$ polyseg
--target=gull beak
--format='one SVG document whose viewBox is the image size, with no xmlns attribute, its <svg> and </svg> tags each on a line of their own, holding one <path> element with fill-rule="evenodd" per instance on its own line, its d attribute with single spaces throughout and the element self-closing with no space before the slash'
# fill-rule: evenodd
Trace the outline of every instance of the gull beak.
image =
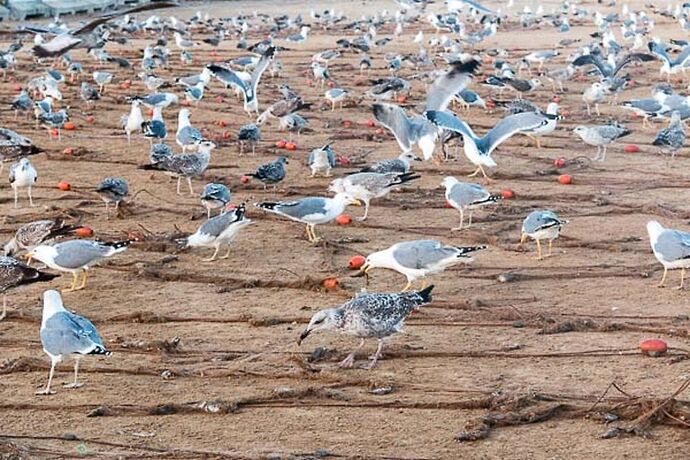
<svg viewBox="0 0 690 460">
<path fill-rule="evenodd" d="M 369 271 L 372 267 L 368 265 L 363 265 L 360 269 L 356 274 L 352 275 L 352 277 L 365 277 L 365 281 L 367 286 L 369 283 Z"/>
<path fill-rule="evenodd" d="M 416 156 L 412 159 L 415 161 L 421 161 L 419 162 L 423 161 L 422 158 L 421 158 L 417 156 Z"/>
<path fill-rule="evenodd" d="M 304 340 L 308 337 L 311 332 L 311 330 L 307 329 L 305 329 L 301 334 L 297 342 L 298 346 L 300 346 L 303 340 Z"/>
<path fill-rule="evenodd" d="M 356 199 L 353 199 L 348 202 L 349 205 L 360 206 L 362 206 L 362 202 L 361 201 Z"/>
<path fill-rule="evenodd" d="M 28 264 L 30 264 L 34 254 L 33 253 L 31 250 L 30 252 L 29 252 L 22 256 L 22 258 L 26 259 Z"/>
</svg>

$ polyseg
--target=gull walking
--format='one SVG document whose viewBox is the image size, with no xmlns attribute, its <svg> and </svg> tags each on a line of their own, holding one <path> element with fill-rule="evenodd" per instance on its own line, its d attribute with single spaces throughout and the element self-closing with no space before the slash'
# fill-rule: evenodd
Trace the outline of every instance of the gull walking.
<svg viewBox="0 0 690 460">
<path fill-rule="evenodd" d="M 241 229 L 251 224 L 251 220 L 245 217 L 246 210 L 244 203 L 230 212 L 223 213 L 208 220 L 193 234 L 184 240 L 185 247 L 211 247 L 215 248 L 213 255 L 208 259 L 202 259 L 206 262 L 215 261 L 221 246 L 227 246 L 227 253 L 220 259 L 227 259 L 230 255 L 230 243 L 234 241 Z"/>
<path fill-rule="evenodd" d="M 538 251 L 537 260 L 543 260 L 541 245 L 540 240 L 549 240 L 547 257 L 552 254 L 552 244 L 554 239 L 558 238 L 563 226 L 569 221 L 559 218 L 553 211 L 547 210 L 535 210 L 528 215 L 523 222 L 520 244 L 521 246 L 529 236 L 536 241 Z"/>
<path fill-rule="evenodd" d="M 471 227 L 472 219 L 472 210 L 488 205 L 492 204 L 502 199 L 502 195 L 492 195 L 485 189 L 481 185 L 472 183 L 465 183 L 458 181 L 455 177 L 448 176 L 443 179 L 442 184 L 445 188 L 445 197 L 447 202 L 454 208 L 460 212 L 460 222 L 459 226 L 451 229 L 451 231 L 456 231 Z M 469 221 L 467 227 L 463 227 L 465 210 L 469 210 Z"/>
<path fill-rule="evenodd" d="M 678 289 L 682 289 L 684 285 L 685 270 L 690 267 L 690 233 L 678 230 L 664 228 L 658 221 L 652 220 L 647 223 L 647 230 L 649 235 L 651 247 L 656 258 L 663 265 L 664 269 L 662 278 L 658 286 L 663 288 L 666 279 L 668 270 L 681 268 L 681 280 Z"/>
<path fill-rule="evenodd" d="M 9 170 L 9 181 L 14 193 L 14 207 L 18 209 L 18 189 L 23 187 L 27 188 L 27 193 L 31 207 L 35 206 L 32 198 L 31 189 L 38 177 L 37 171 L 36 170 L 31 163 L 28 158 L 22 158 L 20 161 L 12 165 Z"/>
</svg>

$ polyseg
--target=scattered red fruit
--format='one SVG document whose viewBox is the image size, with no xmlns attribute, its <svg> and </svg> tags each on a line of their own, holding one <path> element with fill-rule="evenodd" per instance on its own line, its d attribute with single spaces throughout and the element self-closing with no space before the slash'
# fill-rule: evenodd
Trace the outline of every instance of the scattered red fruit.
<svg viewBox="0 0 690 460">
<path fill-rule="evenodd" d="M 327 84 L 328 87 L 331 88 L 335 87 L 335 82 L 329 80 Z"/>
<path fill-rule="evenodd" d="M 353 125 L 352 121 L 348 120 L 343 120 L 341 123 L 343 127 L 348 128 L 349 128 Z"/>
<path fill-rule="evenodd" d="M 505 189 L 501 191 L 501 195 L 503 199 L 511 199 L 515 198 L 515 193 L 513 190 L 509 189 Z"/>
<path fill-rule="evenodd" d="M 568 110 L 562 110 L 560 113 L 563 118 L 569 118 L 570 114 Z"/>
<path fill-rule="evenodd" d="M 346 214 L 342 214 L 338 216 L 337 216 L 335 220 L 338 225 L 348 225 L 352 223 L 352 217 Z"/>
<path fill-rule="evenodd" d="M 74 130 L 76 129 L 76 125 L 72 122 L 70 121 L 68 121 L 64 124 L 63 128 L 66 130 Z"/>
<path fill-rule="evenodd" d="M 67 191 L 71 190 L 71 185 L 70 183 L 65 181 L 62 181 L 58 183 L 58 189 L 63 191 Z"/>
<path fill-rule="evenodd" d="M 562 168 L 566 166 L 566 159 L 561 157 L 562 158 L 557 158 L 554 162 L 554 166 L 557 168 Z"/>
<path fill-rule="evenodd" d="M 487 100 L 485 104 L 487 109 L 494 109 L 496 106 L 495 102 L 494 102 L 491 100 Z"/>
<path fill-rule="evenodd" d="M 218 95 L 217 97 L 216 95 L 215 101 L 218 103 L 222 103 L 224 102 L 224 98 L 220 95 Z"/>
<path fill-rule="evenodd" d="M 93 236 L 93 229 L 89 227 L 80 227 L 76 229 L 75 230 L 75 234 L 80 237 L 89 237 Z"/>
<path fill-rule="evenodd" d="M 351 164 L 351 161 L 349 157 L 341 155 L 336 155 L 336 163 L 337 165 L 346 166 Z"/>
<path fill-rule="evenodd" d="M 224 120 L 219 120 L 215 123 L 219 126 L 222 127 L 226 127 L 228 126 L 228 122 Z"/>
<path fill-rule="evenodd" d="M 373 120 L 369 119 L 364 122 L 365 125 L 369 127 L 374 127 L 376 126 L 376 122 Z"/>
<path fill-rule="evenodd" d="M 23 88 L 21 87 L 23 86 L 18 84 L 14 86 L 14 90 L 17 92 L 21 92 Z"/>
<path fill-rule="evenodd" d="M 340 282 L 338 279 L 339 278 L 331 277 L 323 280 L 323 285 L 327 290 L 331 290 L 335 289 L 339 286 Z"/>
<path fill-rule="evenodd" d="M 75 149 L 71 147 L 68 147 L 63 150 L 63 154 L 68 155 L 72 155 L 75 153 Z"/>
<path fill-rule="evenodd" d="M 645 339 L 640 344 L 640 349 L 643 354 L 646 354 L 652 357 L 657 357 L 662 355 L 666 353 L 668 347 L 665 341 L 660 339 Z"/>
<path fill-rule="evenodd" d="M 382 135 L 384 134 L 384 130 L 383 128 L 379 128 L 375 130 L 375 134 L 378 135 Z"/>
<path fill-rule="evenodd" d="M 95 117 L 92 115 L 90 115 L 86 117 L 85 120 L 87 123 L 91 124 L 95 123 Z M 151 112 L 151 117 L 153 114 L 151 110 Z"/>
<path fill-rule="evenodd" d="M 408 96 L 400 94 L 402 95 L 398 95 L 397 100 L 397 102 L 401 104 L 406 103 L 407 99 L 407 97 Z"/>
<path fill-rule="evenodd" d="M 627 153 L 636 153 L 640 151 L 640 147 L 634 144 L 629 144 L 624 147 L 624 151 Z"/>
<path fill-rule="evenodd" d="M 552 102 L 559 104 L 561 100 L 559 96 L 558 95 L 554 95 L 552 98 Z"/>
<path fill-rule="evenodd" d="M 125 81 L 120 84 L 120 88 L 125 90 L 130 88 L 131 86 L 131 81 Z"/>
<path fill-rule="evenodd" d="M 59 138 L 60 134 L 57 128 L 53 128 L 50 130 L 50 134 L 52 138 L 57 139 Z"/>
<path fill-rule="evenodd" d="M 294 151 L 297 150 L 297 144 L 296 144 L 293 142 L 287 142 L 285 145 L 285 149 L 290 151 Z"/>
<path fill-rule="evenodd" d="M 241 176 L 240 181 L 243 184 L 248 184 L 250 182 L 251 178 L 248 176 Z"/>
<path fill-rule="evenodd" d="M 286 147 L 287 141 L 283 140 L 278 140 L 275 144 L 276 148 L 277 148 L 281 149 Z"/>
<path fill-rule="evenodd" d="M 573 179 L 572 176 L 567 174 L 563 174 L 558 177 L 558 181 L 560 184 L 567 185 L 572 184 Z"/>
<path fill-rule="evenodd" d="M 233 137 L 232 133 L 229 131 L 224 131 L 222 135 L 222 139 L 226 139 L 225 140 L 229 139 Z"/>
<path fill-rule="evenodd" d="M 356 255 L 351 258 L 348 264 L 348 267 L 353 270 L 357 270 L 363 266 L 366 260 L 364 256 L 360 255 Z"/>
</svg>

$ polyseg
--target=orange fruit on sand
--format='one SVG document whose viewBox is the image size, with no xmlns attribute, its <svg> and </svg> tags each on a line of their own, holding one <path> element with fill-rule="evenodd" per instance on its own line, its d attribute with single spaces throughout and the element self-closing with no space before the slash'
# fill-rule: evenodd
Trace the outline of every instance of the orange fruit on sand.
<svg viewBox="0 0 690 460">
<path fill-rule="evenodd" d="M 327 290 L 331 290 L 335 289 L 339 286 L 340 282 L 338 278 L 332 277 L 330 277 L 323 280 L 323 285 Z"/>
<path fill-rule="evenodd" d="M 335 220 L 338 225 L 348 225 L 352 223 L 352 217 L 347 214 L 342 214 L 338 216 L 337 216 Z"/>
<path fill-rule="evenodd" d="M 75 124 L 73 122 L 69 121 L 68 121 L 64 124 L 63 128 L 66 130 L 75 130 L 76 128 Z"/>
<path fill-rule="evenodd" d="M 503 199 L 511 199 L 515 198 L 515 193 L 513 190 L 509 189 L 505 189 L 501 191 L 501 195 Z"/>
<path fill-rule="evenodd" d="M 283 140 L 278 140 L 275 144 L 276 148 L 277 148 L 281 149 L 286 147 L 287 141 Z"/>
<path fill-rule="evenodd" d="M 296 144 L 292 142 L 287 142 L 285 145 L 285 149 L 290 151 L 294 151 L 297 150 L 297 144 Z"/>
<path fill-rule="evenodd" d="M 567 185 L 572 184 L 573 179 L 572 176 L 567 174 L 563 174 L 558 177 L 558 181 L 560 184 Z"/>
<path fill-rule="evenodd" d="M 65 181 L 62 181 L 58 183 L 58 189 L 63 191 L 67 191 L 71 190 L 71 185 L 70 183 Z"/>
<path fill-rule="evenodd" d="M 93 236 L 93 229 L 89 227 L 80 227 L 76 229 L 75 228 L 75 233 L 77 236 L 84 237 L 89 237 Z"/>
<path fill-rule="evenodd" d="M 366 260 L 364 256 L 360 255 L 356 255 L 351 258 L 348 264 L 348 267 L 353 270 L 356 270 L 360 268 L 364 265 L 365 261 Z"/>
<path fill-rule="evenodd" d="M 246 184 L 250 182 L 251 178 L 248 176 L 241 176 L 240 181 L 241 183 Z"/>
<path fill-rule="evenodd" d="M 668 348 L 666 342 L 660 339 L 646 339 L 640 343 L 640 348 L 641 352 L 650 356 L 655 357 L 665 354 Z"/>
</svg>

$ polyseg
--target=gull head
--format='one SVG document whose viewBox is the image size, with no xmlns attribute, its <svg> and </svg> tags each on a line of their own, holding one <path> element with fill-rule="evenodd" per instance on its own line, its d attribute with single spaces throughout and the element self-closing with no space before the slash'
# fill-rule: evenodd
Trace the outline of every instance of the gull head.
<svg viewBox="0 0 690 460">
<path fill-rule="evenodd" d="M 298 346 L 313 332 L 323 330 L 333 329 L 337 327 L 339 315 L 337 313 L 336 309 L 327 309 L 319 311 L 313 315 L 308 325 L 300 335 L 298 342 Z"/>
<path fill-rule="evenodd" d="M 661 233 L 665 230 L 663 226 L 656 220 L 650 220 L 647 224 L 647 229 L 650 239 L 651 244 L 654 245 L 658 238 Z"/>
<path fill-rule="evenodd" d="M 459 182 L 456 178 L 451 176 L 446 176 L 440 184 L 448 189 L 449 189 Z"/>
<path fill-rule="evenodd" d="M 584 135 L 585 137 L 588 128 L 585 126 L 581 125 L 579 126 L 578 126 L 572 131 L 576 134 L 582 138 Z"/>
<path fill-rule="evenodd" d="M 50 265 L 54 258 L 56 254 L 56 250 L 52 246 L 44 245 L 39 245 L 34 248 L 26 254 L 24 257 L 30 260 L 30 259 L 34 258 L 45 264 Z"/>
<path fill-rule="evenodd" d="M 329 186 L 328 191 L 332 193 L 337 193 L 335 194 L 343 193 L 345 192 L 345 188 L 344 179 L 342 178 L 338 178 L 334 180 L 333 180 Z"/>
</svg>

